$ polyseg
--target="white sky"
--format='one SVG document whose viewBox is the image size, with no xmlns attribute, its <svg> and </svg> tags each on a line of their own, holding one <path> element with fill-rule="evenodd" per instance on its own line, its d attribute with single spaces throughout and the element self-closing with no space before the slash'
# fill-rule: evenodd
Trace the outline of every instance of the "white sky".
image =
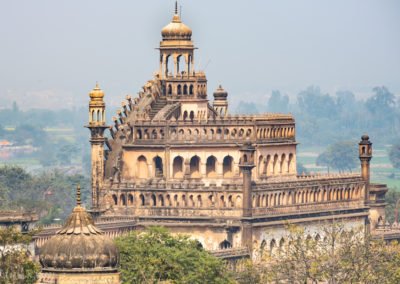
<svg viewBox="0 0 400 284">
<path fill-rule="evenodd" d="M 396 0 L 273 0 L 195 0 L 180 1 L 183 21 L 193 29 L 193 39 L 199 49 L 195 55 L 196 65 L 207 69 L 209 97 L 220 82 L 227 89 L 234 104 L 241 99 L 258 102 L 268 96 L 274 88 L 293 96 L 310 85 L 319 85 L 323 91 L 333 93 L 337 90 L 350 89 L 360 96 L 371 94 L 371 88 L 377 85 L 386 85 L 393 93 L 400 94 L 400 1 Z M 87 104 L 87 95 L 97 80 L 106 92 L 108 102 L 114 105 L 120 102 L 127 93 L 135 94 L 158 68 L 158 55 L 155 49 L 159 44 L 161 28 L 170 22 L 173 12 L 174 1 L 170 0 L 57 0 L 0 0 L 0 107 L 8 106 L 15 99 L 23 108 L 36 107 L 69 107 Z"/>
</svg>

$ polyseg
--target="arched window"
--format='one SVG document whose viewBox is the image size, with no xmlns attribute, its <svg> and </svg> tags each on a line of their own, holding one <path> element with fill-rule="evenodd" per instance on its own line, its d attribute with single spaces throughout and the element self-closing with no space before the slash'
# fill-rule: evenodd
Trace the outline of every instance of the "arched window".
<svg viewBox="0 0 400 284">
<path fill-rule="evenodd" d="M 118 198 L 114 193 L 112 196 L 114 203 L 114 205 L 118 205 Z"/>
<path fill-rule="evenodd" d="M 225 240 L 219 244 L 219 248 L 222 249 L 227 249 L 232 248 L 232 245 L 229 241 Z"/>
<path fill-rule="evenodd" d="M 185 84 L 183 89 L 183 93 L 184 95 L 188 95 L 188 88 L 186 84 Z"/>
<path fill-rule="evenodd" d="M 191 158 L 190 163 L 190 176 L 193 178 L 199 178 L 201 177 L 200 172 L 200 158 L 197 156 L 195 156 Z"/>
<path fill-rule="evenodd" d="M 134 199 L 132 194 L 129 194 L 128 197 L 128 205 L 133 205 Z"/>
<path fill-rule="evenodd" d="M 165 204 L 164 203 L 164 199 L 162 194 L 159 194 L 158 199 L 159 206 L 163 207 Z"/>
<path fill-rule="evenodd" d="M 225 156 L 223 160 L 223 176 L 224 178 L 233 177 L 233 158 L 230 156 Z"/>
<path fill-rule="evenodd" d="M 168 86 L 168 95 L 172 95 L 172 87 L 170 83 Z"/>
<path fill-rule="evenodd" d="M 188 116 L 188 112 L 186 111 L 184 111 L 183 115 L 183 119 L 185 122 Z"/>
<path fill-rule="evenodd" d="M 153 139 L 157 139 L 157 131 L 155 129 L 152 131 L 151 138 Z"/>
<path fill-rule="evenodd" d="M 142 132 L 139 128 L 136 133 L 136 138 L 138 139 L 142 139 Z"/>
<path fill-rule="evenodd" d="M 273 162 L 273 172 L 275 176 L 278 172 L 278 164 L 279 166 L 278 161 L 279 158 L 277 154 L 275 154 Z"/>
<path fill-rule="evenodd" d="M 155 177 L 163 177 L 163 164 L 162 159 L 158 156 L 156 156 L 153 161 L 154 161 Z"/>
<path fill-rule="evenodd" d="M 140 194 L 139 198 L 141 202 L 140 205 L 143 206 L 145 205 L 145 198 L 143 194 Z"/>
<path fill-rule="evenodd" d="M 263 175 L 264 171 L 264 158 L 261 154 L 259 157 L 258 168 L 258 173 L 259 177 Z"/>
<path fill-rule="evenodd" d="M 207 158 L 206 165 L 206 173 L 207 177 L 211 178 L 215 178 L 217 174 L 216 173 L 216 158 L 213 156 L 211 156 Z"/>
<path fill-rule="evenodd" d="M 194 111 L 191 111 L 190 114 L 189 118 L 191 119 L 189 120 L 193 122 L 194 118 Z"/>
<path fill-rule="evenodd" d="M 144 156 L 140 156 L 138 159 L 137 166 L 137 177 L 142 179 L 147 178 L 148 178 L 148 169 L 147 160 Z"/>
<path fill-rule="evenodd" d="M 151 205 L 155 207 L 157 204 L 156 200 L 156 196 L 153 194 L 152 193 L 151 198 L 152 204 Z"/>
<path fill-rule="evenodd" d="M 190 85 L 189 90 L 189 94 L 192 95 L 193 95 L 193 85 Z"/>
<path fill-rule="evenodd" d="M 120 197 L 120 201 L 121 205 L 126 206 L 126 198 L 124 194 L 123 193 Z"/>
<path fill-rule="evenodd" d="M 180 95 L 182 94 L 182 88 L 180 84 L 177 86 L 177 94 Z"/>
<path fill-rule="evenodd" d="M 173 178 L 183 178 L 183 158 L 179 156 L 178 156 L 174 158 L 173 163 Z"/>
</svg>

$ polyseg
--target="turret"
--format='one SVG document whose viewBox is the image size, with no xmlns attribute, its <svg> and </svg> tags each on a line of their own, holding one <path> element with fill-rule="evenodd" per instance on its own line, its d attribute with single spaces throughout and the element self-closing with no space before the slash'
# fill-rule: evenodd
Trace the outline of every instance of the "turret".
<svg viewBox="0 0 400 284">
<path fill-rule="evenodd" d="M 369 200 L 369 194 L 370 172 L 370 162 L 372 158 L 372 144 L 369 140 L 369 136 L 367 135 L 363 135 L 360 142 L 359 143 L 359 157 L 361 164 L 361 175 L 366 184 L 365 187 L 365 201 L 368 202 Z"/>
<path fill-rule="evenodd" d="M 213 93 L 214 97 L 213 106 L 216 112 L 222 117 L 226 116 L 228 111 L 228 103 L 227 99 L 228 93 L 223 89 L 221 85 L 219 85 L 218 89 Z"/>
<path fill-rule="evenodd" d="M 245 143 L 240 150 L 241 155 L 239 167 L 240 167 L 243 177 L 243 196 L 242 211 L 243 209 L 242 218 L 243 216 L 242 225 L 242 245 L 246 247 L 252 252 L 252 225 L 251 221 L 252 213 L 252 170 L 255 166 L 254 161 L 254 156 L 255 148 L 249 143 Z"/>
<path fill-rule="evenodd" d="M 105 141 L 104 132 L 108 127 L 105 122 L 105 111 L 104 92 L 99 87 L 97 83 L 95 87 L 89 94 L 90 99 L 89 106 L 89 123 L 86 127 L 90 129 L 91 135 L 90 139 L 91 149 L 91 173 L 92 181 L 91 179 L 92 199 L 92 209 L 99 209 L 99 195 L 103 184 L 104 174 L 104 145 Z"/>
</svg>

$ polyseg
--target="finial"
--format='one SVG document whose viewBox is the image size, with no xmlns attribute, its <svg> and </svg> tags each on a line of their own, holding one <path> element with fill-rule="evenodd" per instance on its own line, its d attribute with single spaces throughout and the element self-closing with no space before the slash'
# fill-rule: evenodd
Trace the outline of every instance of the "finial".
<svg viewBox="0 0 400 284">
<path fill-rule="evenodd" d="M 176 0 L 175 3 L 175 13 L 177 16 L 178 12 L 178 1 Z"/>
<path fill-rule="evenodd" d="M 81 204 L 81 189 L 79 184 L 78 183 L 76 190 L 76 202 L 77 206 L 80 206 Z"/>
</svg>

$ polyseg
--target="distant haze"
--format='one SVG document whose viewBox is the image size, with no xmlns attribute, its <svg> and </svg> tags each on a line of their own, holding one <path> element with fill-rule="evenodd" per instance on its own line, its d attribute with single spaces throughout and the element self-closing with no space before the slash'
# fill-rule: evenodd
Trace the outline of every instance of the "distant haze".
<svg viewBox="0 0 400 284">
<path fill-rule="evenodd" d="M 400 94 L 400 1 L 396 0 L 313 0 L 238 1 L 232 0 L 181 0 L 183 22 L 193 29 L 193 39 L 199 49 L 195 55 L 196 69 L 205 69 L 209 82 L 208 87 L 209 97 L 220 82 L 227 89 L 234 104 L 241 100 L 260 102 L 268 97 L 273 89 L 277 89 L 293 97 L 301 90 L 310 85 L 319 85 L 324 92 L 333 93 L 338 90 L 351 90 L 359 96 L 369 95 L 373 86 L 384 85 L 396 94 Z M 106 93 L 108 105 L 116 106 L 129 93 L 134 95 L 158 68 L 158 54 L 155 48 L 159 45 L 161 28 L 170 22 L 173 12 L 174 0 L 117 1 L 101 0 L 34 0 L 1 0 L 0 8 L 0 107 L 9 107 L 14 100 L 24 109 L 33 107 L 54 108 L 78 107 L 87 104 L 88 93 L 97 80 Z"/>
</svg>

